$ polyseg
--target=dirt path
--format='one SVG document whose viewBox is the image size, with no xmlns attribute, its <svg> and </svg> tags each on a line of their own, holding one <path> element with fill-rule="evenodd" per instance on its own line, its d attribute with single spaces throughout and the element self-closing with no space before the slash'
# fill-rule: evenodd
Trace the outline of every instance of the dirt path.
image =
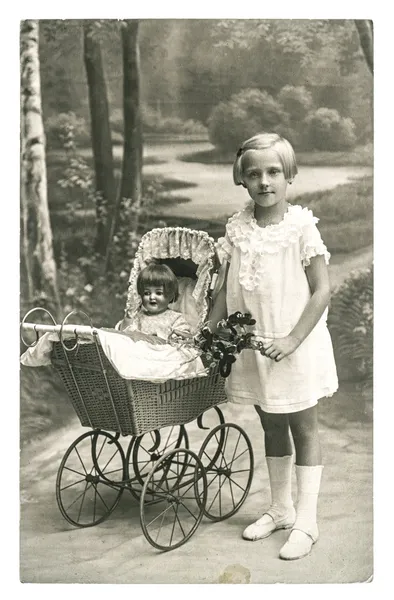
<svg viewBox="0 0 394 600">
<path fill-rule="evenodd" d="M 263 435 L 253 409 L 224 406 L 226 421 L 240 423 L 251 440 L 255 455 L 255 471 L 251 490 L 243 506 L 232 518 L 218 523 L 203 519 L 196 533 L 186 544 L 171 552 L 161 553 L 149 544 L 142 533 L 139 521 L 139 506 L 129 493 L 125 492 L 118 507 L 108 520 L 92 528 L 75 529 L 63 519 L 56 504 L 55 491 L 56 473 L 65 450 L 84 430 L 75 420 L 70 426 L 23 450 L 21 456 L 21 499 L 20 577 L 23 582 L 46 583 L 221 583 L 239 581 L 246 583 L 333 583 L 366 581 L 372 574 L 372 430 L 371 423 L 353 419 L 338 421 L 335 406 L 342 412 L 349 391 L 337 397 L 332 408 L 322 405 L 321 437 L 324 450 L 325 468 L 319 507 L 320 538 L 311 555 L 301 561 L 285 562 L 278 559 L 278 550 L 285 540 L 286 532 L 277 532 L 269 538 L 255 543 L 244 542 L 241 537 L 242 529 L 258 516 L 268 500 L 268 479 L 263 453 Z M 198 450 L 207 433 L 198 430 L 195 422 L 188 427 L 191 448 Z"/>
</svg>

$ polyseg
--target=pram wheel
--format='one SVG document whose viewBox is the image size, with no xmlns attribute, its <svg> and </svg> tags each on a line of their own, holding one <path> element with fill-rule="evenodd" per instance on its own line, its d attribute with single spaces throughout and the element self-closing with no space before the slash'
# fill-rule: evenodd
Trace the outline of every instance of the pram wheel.
<svg viewBox="0 0 394 600">
<path fill-rule="evenodd" d="M 147 433 L 132 440 L 127 450 L 126 457 L 126 464 L 129 471 L 130 486 L 129 488 L 133 496 L 138 500 L 140 499 L 143 487 L 146 479 L 152 468 L 163 455 L 169 451 L 180 447 L 189 448 L 189 442 L 186 430 L 183 425 L 175 425 L 166 427 Z M 131 473 L 131 465 L 134 473 L 134 478 Z"/>
<path fill-rule="evenodd" d="M 171 451 L 162 456 L 153 468 L 147 478 L 143 487 L 140 504 L 140 516 L 141 526 L 145 536 L 152 546 L 160 550 L 172 550 L 182 545 L 193 535 L 200 523 L 204 513 L 207 494 L 207 479 L 201 461 L 195 453 L 188 449 L 179 448 Z"/>
<path fill-rule="evenodd" d="M 62 460 L 58 471 L 56 483 L 56 496 L 59 509 L 66 520 L 73 525 L 80 527 L 89 527 L 100 523 L 106 519 L 117 506 L 123 491 L 121 483 L 125 478 L 125 459 L 123 449 L 120 444 L 114 436 L 104 431 L 89 431 L 77 438 L 67 450 Z"/>
<path fill-rule="evenodd" d="M 221 521 L 235 514 L 239 509 L 247 497 L 252 482 L 254 467 L 254 462 L 252 446 L 248 437 L 240 426 L 230 423 L 218 426 L 209 433 L 200 449 L 199 456 L 207 475 L 208 495 L 204 514 L 213 521 Z"/>
</svg>

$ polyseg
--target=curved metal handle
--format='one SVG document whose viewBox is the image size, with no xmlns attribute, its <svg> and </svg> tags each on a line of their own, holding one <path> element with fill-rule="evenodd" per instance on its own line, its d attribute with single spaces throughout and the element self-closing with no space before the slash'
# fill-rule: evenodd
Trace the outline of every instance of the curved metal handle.
<svg viewBox="0 0 394 600">
<path fill-rule="evenodd" d="M 59 338 L 63 348 L 66 352 L 71 352 L 75 350 L 77 348 L 78 344 L 78 335 L 75 328 L 74 333 L 76 339 L 76 343 L 75 344 L 72 348 L 68 348 L 65 344 L 63 338 L 63 329 L 66 322 L 70 316 L 74 314 L 79 313 L 87 317 L 88 320 L 93 330 L 93 325 L 92 321 L 88 315 L 85 312 L 78 309 L 74 309 L 65 316 L 61 324 L 59 334 Z"/>
<path fill-rule="evenodd" d="M 49 315 L 55 326 L 57 325 L 57 324 L 53 316 L 47 309 L 40 307 L 34 307 L 34 308 L 28 311 L 23 318 L 21 323 L 20 326 L 20 337 L 23 344 L 27 347 L 33 347 L 38 343 L 39 339 L 39 334 L 35 328 L 34 330 L 36 335 L 36 339 L 32 344 L 28 344 L 25 340 L 23 336 L 23 326 L 26 321 L 27 317 L 33 313 L 33 312 L 40 311 L 44 312 Z"/>
</svg>

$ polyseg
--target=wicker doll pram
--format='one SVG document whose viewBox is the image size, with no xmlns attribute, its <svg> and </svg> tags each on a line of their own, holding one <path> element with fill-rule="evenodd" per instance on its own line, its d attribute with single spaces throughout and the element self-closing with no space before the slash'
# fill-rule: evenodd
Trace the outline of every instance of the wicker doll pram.
<svg viewBox="0 0 394 600">
<path fill-rule="evenodd" d="M 224 380 L 220 377 L 217 367 L 209 369 L 207 376 L 181 380 L 169 380 L 163 383 L 122 379 L 111 365 L 100 346 L 95 343 L 78 345 L 74 350 L 64 351 L 62 342 L 54 343 L 52 362 L 66 387 L 82 426 L 96 427 L 125 435 L 139 435 L 174 423 L 183 424 L 192 420 L 209 408 L 225 401 Z M 205 232 L 179 228 L 163 228 L 153 230 L 144 235 L 138 247 L 129 279 L 126 313 L 131 312 L 137 308 L 140 302 L 136 287 L 136 280 L 141 269 L 154 259 L 169 265 L 180 280 L 180 295 L 176 306 L 188 305 L 189 315 L 184 315 L 197 330 L 207 318 L 212 288 L 212 278 L 215 273 L 215 250 L 213 241 Z M 66 346 L 73 347 L 75 342 L 65 341 Z"/>
<path fill-rule="evenodd" d="M 122 378 L 108 359 L 99 342 L 99 331 L 91 326 L 68 325 L 66 318 L 61 325 L 40 325 L 26 322 L 31 310 L 22 321 L 22 331 L 35 330 L 38 340 L 39 332 L 54 332 L 61 339 L 52 343 L 51 362 L 64 384 L 82 426 L 92 428 L 76 439 L 64 455 L 57 475 L 56 495 L 60 511 L 68 522 L 77 527 L 88 527 L 100 523 L 112 513 L 125 489 L 139 500 L 141 527 L 146 538 L 156 549 L 167 550 L 180 546 L 194 534 L 203 516 L 216 521 L 225 519 L 237 512 L 247 497 L 253 474 L 253 452 L 249 438 L 239 425 L 226 423 L 218 405 L 226 401 L 224 382 L 217 365 L 208 367 L 207 375 L 180 380 L 172 379 L 160 383 Z M 152 260 L 167 263 L 179 279 L 180 293 L 174 310 L 180 310 L 197 332 L 207 319 L 217 268 L 214 241 L 205 232 L 169 227 L 150 231 L 142 237 L 130 273 L 125 314 L 135 311 L 140 302 L 136 287 L 137 273 Z M 202 415 L 211 408 L 217 424 L 210 430 L 197 454 L 190 450 L 185 424 L 197 419 L 198 426 L 203 430 Z M 119 436 L 131 436 L 125 449 Z M 92 341 L 81 343 L 80 335 L 89 336 Z M 164 428 L 171 431 L 167 434 L 160 435 Z M 71 332 L 73 339 L 65 339 Z"/>
</svg>

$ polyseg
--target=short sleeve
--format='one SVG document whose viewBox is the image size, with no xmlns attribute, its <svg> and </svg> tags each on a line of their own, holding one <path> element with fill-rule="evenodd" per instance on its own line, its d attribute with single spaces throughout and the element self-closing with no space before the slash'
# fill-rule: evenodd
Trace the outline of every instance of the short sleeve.
<svg viewBox="0 0 394 600">
<path fill-rule="evenodd" d="M 225 261 L 230 262 L 232 253 L 233 246 L 229 238 L 227 231 L 226 230 L 225 236 L 218 239 L 216 245 L 216 251 L 219 261 L 221 264 Z"/>
<path fill-rule="evenodd" d="M 309 222 L 304 225 L 302 229 L 301 244 L 301 260 L 304 268 L 310 265 L 310 259 L 318 255 L 324 255 L 326 264 L 328 265 L 330 257 L 331 256 L 321 237 L 321 235 L 315 223 L 317 219 L 313 217 L 313 222 Z"/>
</svg>

